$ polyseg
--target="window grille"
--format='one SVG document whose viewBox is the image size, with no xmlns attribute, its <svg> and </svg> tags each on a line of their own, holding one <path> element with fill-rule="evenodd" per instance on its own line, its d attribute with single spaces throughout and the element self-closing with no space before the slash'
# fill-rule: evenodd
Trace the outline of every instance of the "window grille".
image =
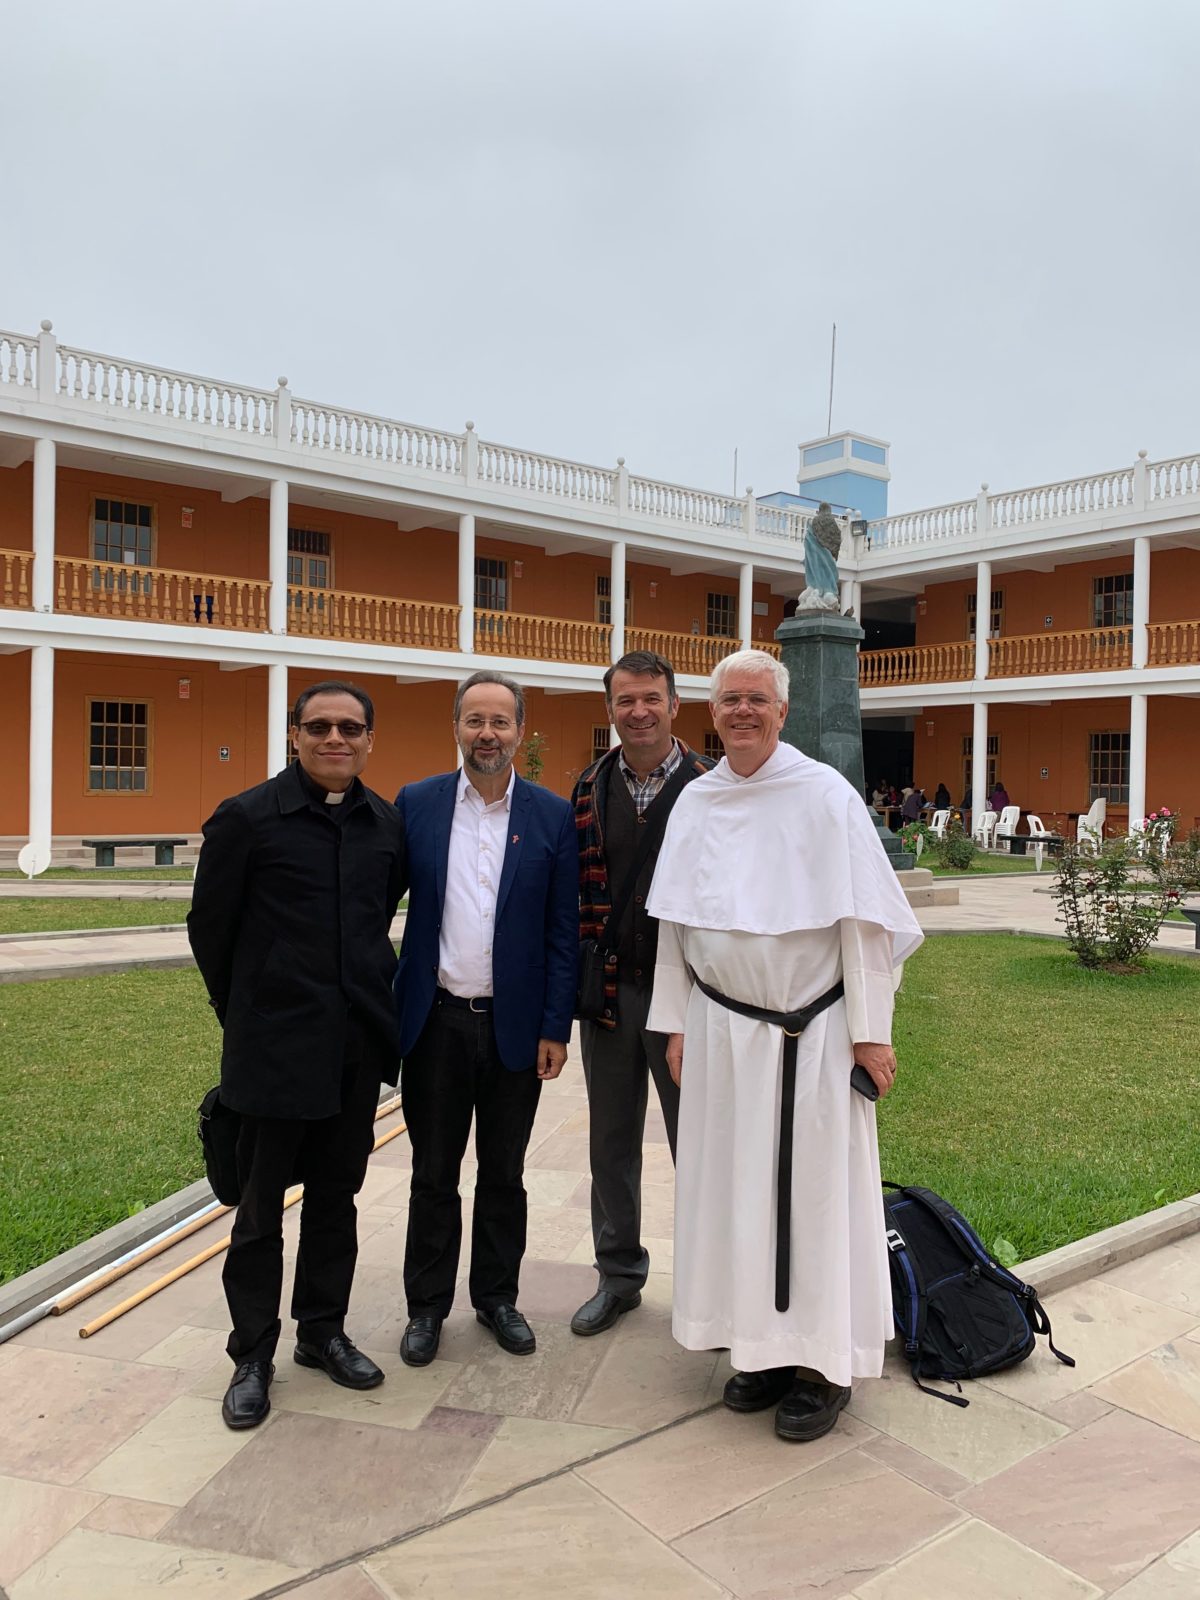
<svg viewBox="0 0 1200 1600">
<path fill-rule="evenodd" d="M 145 793 L 149 786 L 149 748 L 150 706 L 149 702 L 89 699 L 89 708 L 87 793 Z"/>
<path fill-rule="evenodd" d="M 999 638 L 1002 632 L 1004 603 L 1004 590 L 992 590 L 990 596 L 990 605 L 989 638 Z M 967 639 L 974 641 L 976 633 L 977 593 L 971 592 L 966 595 L 967 629 Z"/>
<path fill-rule="evenodd" d="M 475 608 L 481 610 L 502 611 L 508 609 L 508 565 L 506 561 L 478 556 L 475 561 Z"/>
<path fill-rule="evenodd" d="M 1133 621 L 1133 574 L 1133 572 L 1092 578 L 1093 605 L 1093 627 L 1099 628 L 1131 626 Z"/>
<path fill-rule="evenodd" d="M 734 638 L 736 621 L 735 608 L 736 603 L 734 595 L 709 592 L 706 599 L 706 634 L 711 637 Z"/>
<path fill-rule="evenodd" d="M 1113 803 L 1128 803 L 1130 736 L 1128 732 L 1105 731 L 1089 734 L 1089 802 L 1101 798 Z"/>
</svg>

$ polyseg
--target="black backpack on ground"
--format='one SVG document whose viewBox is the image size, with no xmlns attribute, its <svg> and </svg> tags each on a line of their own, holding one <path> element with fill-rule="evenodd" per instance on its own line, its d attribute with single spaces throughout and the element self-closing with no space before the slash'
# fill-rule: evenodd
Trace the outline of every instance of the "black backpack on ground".
<svg viewBox="0 0 1200 1600">
<path fill-rule="evenodd" d="M 952 1205 L 929 1189 L 885 1183 L 883 1200 L 895 1323 L 916 1384 L 925 1392 L 963 1407 L 968 1400 L 928 1388 L 921 1378 L 936 1378 L 954 1382 L 962 1394 L 958 1379 L 979 1377 L 1020 1363 L 1034 1350 L 1036 1334 L 1046 1334 L 1051 1351 L 1067 1366 L 1076 1363 L 1053 1346 L 1050 1323 L 1036 1291 L 994 1260 L 970 1225 Z"/>
</svg>

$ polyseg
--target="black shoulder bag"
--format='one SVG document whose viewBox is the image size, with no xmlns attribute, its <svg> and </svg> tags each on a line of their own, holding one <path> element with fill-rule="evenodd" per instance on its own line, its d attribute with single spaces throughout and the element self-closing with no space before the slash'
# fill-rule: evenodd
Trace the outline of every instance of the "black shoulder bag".
<svg viewBox="0 0 1200 1600">
<path fill-rule="evenodd" d="M 580 1020 L 603 1020 L 605 1013 L 605 989 L 609 962 L 615 960 L 614 953 L 621 922 L 638 879 L 652 852 L 661 844 L 671 806 L 658 807 L 653 819 L 644 825 L 633 862 L 617 896 L 612 903 L 603 935 L 599 938 L 581 939 L 578 956 L 578 982 L 576 1014 Z M 685 764 L 683 760 L 657 799 L 674 798 L 681 790 L 686 780 Z"/>
</svg>

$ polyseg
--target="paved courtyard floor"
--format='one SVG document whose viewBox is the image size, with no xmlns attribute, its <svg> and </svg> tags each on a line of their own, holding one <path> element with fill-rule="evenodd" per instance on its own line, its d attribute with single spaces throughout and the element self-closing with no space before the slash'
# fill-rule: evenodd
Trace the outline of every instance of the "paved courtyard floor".
<svg viewBox="0 0 1200 1600">
<path fill-rule="evenodd" d="M 0 1586 L 12 1600 L 137 1600 L 154 1595 L 223 1600 L 292 1593 L 314 1600 L 405 1600 L 409 1597 L 564 1597 L 854 1597 L 858 1600 L 1067 1600 L 1117 1593 L 1124 1600 L 1194 1600 L 1200 1593 L 1200 1235 L 1051 1297 L 1055 1339 L 1079 1361 L 1068 1370 L 1042 1349 L 1015 1371 L 970 1386 L 971 1407 L 960 1411 L 919 1393 L 901 1364 L 860 1385 L 834 1434 L 807 1447 L 777 1441 L 770 1413 L 736 1417 L 718 1404 L 727 1358 L 681 1351 L 669 1334 L 673 1174 L 659 1113 L 651 1111 L 646 1148 L 644 1224 L 654 1268 L 642 1307 L 593 1340 L 570 1334 L 569 1315 L 592 1290 L 585 1093 L 577 1054 L 542 1098 L 528 1164 L 531 1227 L 520 1301 L 539 1335 L 534 1357 L 504 1355 L 462 1302 L 448 1321 L 438 1362 L 416 1371 L 398 1360 L 409 1150 L 403 1135 L 375 1153 L 361 1203 L 361 1250 L 350 1331 L 388 1372 L 381 1389 L 356 1395 L 293 1363 L 285 1335 L 268 1422 L 248 1434 L 227 1431 L 218 1404 L 228 1375 L 218 1257 L 84 1342 L 78 1326 L 224 1234 L 224 1219 L 65 1316 L 42 1321 L 0 1347 Z M 295 1249 L 297 1211 L 287 1213 L 287 1250 Z"/>
</svg>

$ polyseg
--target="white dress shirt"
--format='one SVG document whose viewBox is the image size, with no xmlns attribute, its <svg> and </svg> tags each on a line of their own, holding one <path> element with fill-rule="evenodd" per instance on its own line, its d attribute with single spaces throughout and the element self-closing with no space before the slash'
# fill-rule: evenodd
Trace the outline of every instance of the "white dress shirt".
<svg viewBox="0 0 1200 1600">
<path fill-rule="evenodd" d="M 462 998 L 479 998 L 493 995 L 492 954 L 496 903 L 505 854 L 515 770 L 510 768 L 509 783 L 502 798 L 486 805 L 464 769 L 460 771 L 449 845 L 445 897 L 440 934 L 438 985 Z"/>
</svg>

